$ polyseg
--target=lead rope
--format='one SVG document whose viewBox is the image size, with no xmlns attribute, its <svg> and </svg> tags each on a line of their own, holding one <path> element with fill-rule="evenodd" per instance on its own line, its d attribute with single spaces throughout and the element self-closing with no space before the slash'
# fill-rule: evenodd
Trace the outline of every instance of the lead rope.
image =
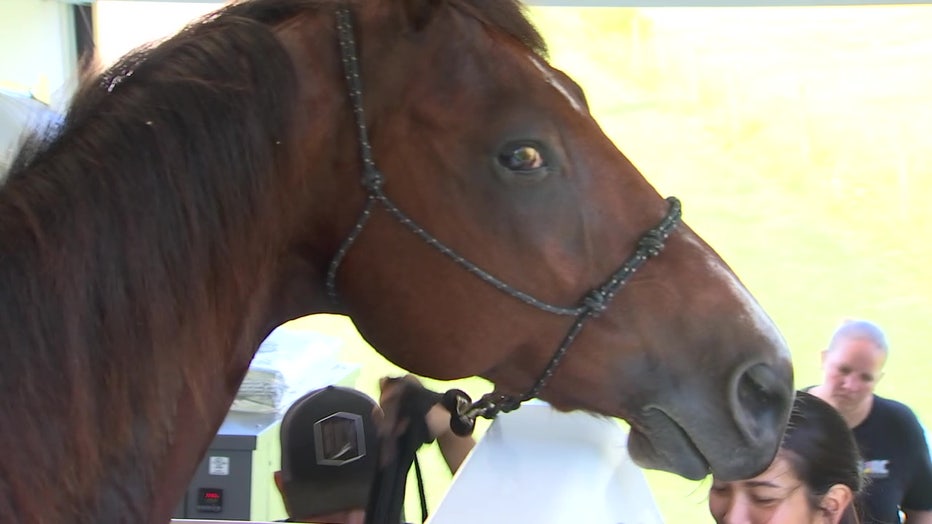
<svg viewBox="0 0 932 524">
<path fill-rule="evenodd" d="M 491 392 L 473 403 L 468 395 L 459 390 L 450 390 L 444 396 L 443 404 L 452 414 L 451 427 L 456 434 L 463 436 L 471 433 L 477 417 L 493 418 L 500 412 L 508 412 L 518 408 L 522 403 L 537 396 L 546 385 L 587 320 L 605 311 L 609 303 L 635 272 L 650 258 L 657 256 L 665 246 L 665 242 L 681 219 L 681 203 L 676 197 L 667 197 L 668 212 L 658 225 L 644 233 L 638 242 L 636 251 L 600 286 L 587 293 L 576 306 L 568 307 L 550 304 L 515 288 L 474 264 L 432 235 L 401 211 L 383 191 L 385 178 L 375 165 L 365 119 L 361 81 L 351 11 L 346 7 L 339 7 L 336 11 L 337 28 L 344 72 L 356 125 L 363 170 L 361 184 L 367 193 L 365 205 L 352 229 L 335 254 L 328 268 L 326 280 L 327 293 L 334 304 L 340 303 L 336 288 L 336 276 L 342 261 L 365 227 L 376 205 L 380 205 L 396 220 L 429 245 L 478 278 L 509 296 L 538 309 L 558 315 L 574 316 L 575 320 L 535 384 L 523 395 L 514 396 Z"/>
<path fill-rule="evenodd" d="M 421 514 L 421 522 L 426 523 L 428 515 L 428 510 L 423 479 L 422 473 L 417 455 L 415 455 L 413 464 L 415 469 L 416 478 L 419 497 Z"/>
</svg>

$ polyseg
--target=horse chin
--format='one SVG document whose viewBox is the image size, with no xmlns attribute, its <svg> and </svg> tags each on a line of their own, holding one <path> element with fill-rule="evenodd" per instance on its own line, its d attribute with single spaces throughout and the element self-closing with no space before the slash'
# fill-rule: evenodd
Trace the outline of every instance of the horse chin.
<svg viewBox="0 0 932 524">
<path fill-rule="evenodd" d="M 690 480 L 701 480 L 710 473 L 710 464 L 683 428 L 664 412 L 656 408 L 649 408 L 640 419 L 637 427 L 632 425 L 628 440 L 628 451 L 634 462 L 643 468 L 662 470 L 679 475 Z"/>
</svg>

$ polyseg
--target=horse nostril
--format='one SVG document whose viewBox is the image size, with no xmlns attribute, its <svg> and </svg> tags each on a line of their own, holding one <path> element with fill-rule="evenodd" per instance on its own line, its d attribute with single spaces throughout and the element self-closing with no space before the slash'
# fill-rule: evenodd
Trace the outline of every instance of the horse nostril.
<svg viewBox="0 0 932 524">
<path fill-rule="evenodd" d="M 792 391 L 787 381 L 781 377 L 773 367 L 765 364 L 755 364 L 741 373 L 736 382 L 736 402 L 735 411 L 739 427 L 743 428 L 746 435 L 752 443 L 766 440 L 777 429 L 783 427 L 792 398 Z"/>
</svg>

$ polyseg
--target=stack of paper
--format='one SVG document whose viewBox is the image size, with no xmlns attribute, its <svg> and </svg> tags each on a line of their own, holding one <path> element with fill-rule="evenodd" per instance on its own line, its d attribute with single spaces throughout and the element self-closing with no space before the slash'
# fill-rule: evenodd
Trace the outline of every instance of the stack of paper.
<svg viewBox="0 0 932 524">
<path fill-rule="evenodd" d="M 279 327 L 270 334 L 257 351 L 230 410 L 255 413 L 279 413 L 284 411 L 298 398 L 306 392 L 336 383 L 353 370 L 354 366 L 338 361 L 337 357 L 343 340 L 311 331 L 303 331 Z"/>
</svg>

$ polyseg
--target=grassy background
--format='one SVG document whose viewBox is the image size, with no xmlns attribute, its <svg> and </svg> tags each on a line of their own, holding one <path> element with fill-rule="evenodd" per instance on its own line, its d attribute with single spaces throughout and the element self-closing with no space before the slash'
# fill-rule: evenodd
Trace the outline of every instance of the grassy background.
<svg viewBox="0 0 932 524">
<path fill-rule="evenodd" d="M 814 383 L 819 378 L 819 353 L 834 327 L 845 317 L 871 318 L 887 328 L 892 347 L 891 358 L 877 392 L 909 403 L 926 422 L 932 424 L 932 388 L 923 385 L 932 370 L 926 344 L 932 337 L 932 280 L 925 268 L 932 255 L 932 213 L 926 200 L 932 195 L 932 36 L 932 6 L 840 8 L 534 8 L 531 13 L 551 45 L 551 61 L 574 77 L 586 90 L 594 114 L 612 138 L 661 192 L 683 199 L 685 220 L 722 254 L 778 324 L 793 350 L 798 387 Z M 710 523 L 706 508 L 707 482 L 689 482 L 664 473 L 647 472 L 658 504 L 669 523 Z M 345 358 L 363 364 L 359 387 L 374 395 L 378 376 L 400 372 L 361 341 L 350 323 L 341 317 L 318 316 L 296 321 L 295 326 L 336 334 L 346 340 Z M 427 464 L 429 499 L 434 508 L 450 480 L 435 449 L 429 450 Z M 478 396 L 489 387 L 475 378 L 454 384 Z M 430 383 L 440 390 L 451 384 Z"/>
</svg>

